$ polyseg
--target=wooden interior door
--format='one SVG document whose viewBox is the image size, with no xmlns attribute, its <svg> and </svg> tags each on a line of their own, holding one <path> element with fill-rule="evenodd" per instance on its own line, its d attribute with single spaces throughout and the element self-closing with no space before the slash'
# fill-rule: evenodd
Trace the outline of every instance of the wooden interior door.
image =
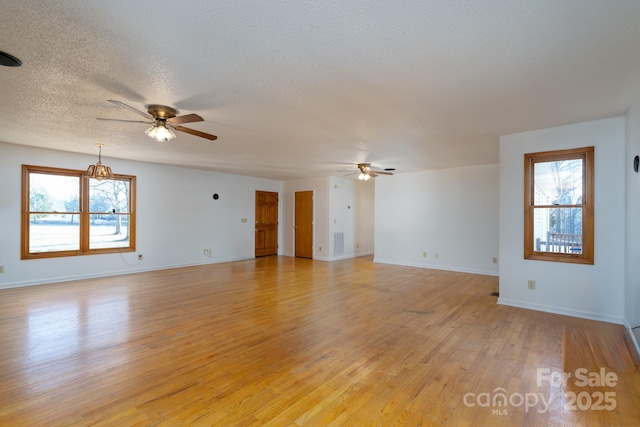
<svg viewBox="0 0 640 427">
<path fill-rule="evenodd" d="M 295 256 L 305 258 L 313 258 L 313 191 L 295 192 Z"/>
<path fill-rule="evenodd" d="M 256 191 L 255 216 L 255 257 L 273 255 L 277 255 L 278 249 L 278 193 L 274 192 Z"/>
</svg>

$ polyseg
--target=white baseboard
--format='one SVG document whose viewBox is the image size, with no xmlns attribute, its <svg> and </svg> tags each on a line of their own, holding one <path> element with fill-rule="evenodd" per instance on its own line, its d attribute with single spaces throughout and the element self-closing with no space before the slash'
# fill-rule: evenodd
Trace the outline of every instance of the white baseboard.
<svg viewBox="0 0 640 427">
<path fill-rule="evenodd" d="M 526 301 L 513 300 L 500 297 L 498 299 L 498 304 L 540 311 L 568 316 L 600 321 L 617 324 L 624 324 L 624 319 L 621 317 L 598 313 L 580 310 L 570 309 L 562 307 L 539 304 L 533 303 Z"/>
<path fill-rule="evenodd" d="M 636 331 L 640 331 L 640 329 L 636 329 L 634 330 L 630 324 L 628 322 L 626 318 L 624 318 L 624 325 L 628 332 L 631 337 L 632 341 L 634 344 L 638 355 L 640 356 L 640 347 L 639 343 L 640 337 L 640 332 Z M 636 332 L 639 335 L 637 336 L 636 337 Z"/>
<path fill-rule="evenodd" d="M 331 257 L 329 257 L 329 260 L 334 261 L 332 260 L 337 260 L 353 258 L 364 256 L 372 255 L 374 251 L 369 251 L 367 252 L 362 252 L 351 254 L 339 255 L 335 255 Z"/>
<path fill-rule="evenodd" d="M 194 263 L 175 264 L 132 269 L 126 270 L 118 270 L 103 272 L 96 274 L 87 274 L 53 277 L 42 279 L 37 279 L 28 281 L 12 282 L 0 284 L 0 289 L 5 289 L 29 286 L 66 282 L 78 280 L 84 280 L 88 279 L 123 275 L 154 271 L 188 267 L 211 264 L 215 264 L 228 262 L 245 260 L 254 258 L 232 258 L 228 259 L 211 259 L 207 261 Z"/>
<path fill-rule="evenodd" d="M 476 274 L 483 275 L 498 276 L 499 272 L 481 270 L 447 266 L 426 264 L 417 264 L 413 263 L 401 262 L 394 260 L 389 260 L 374 258 L 374 262 L 379 263 L 388 264 L 411 267 L 449 271 Z"/>
<path fill-rule="evenodd" d="M 318 256 L 314 256 L 312 260 L 323 261 L 327 261 L 327 262 L 346 259 L 354 258 L 364 256 L 373 255 L 373 251 L 369 251 L 365 252 L 359 252 L 359 253 L 343 255 L 330 257 Z M 295 257 L 295 254 L 283 253 L 283 256 Z"/>
</svg>

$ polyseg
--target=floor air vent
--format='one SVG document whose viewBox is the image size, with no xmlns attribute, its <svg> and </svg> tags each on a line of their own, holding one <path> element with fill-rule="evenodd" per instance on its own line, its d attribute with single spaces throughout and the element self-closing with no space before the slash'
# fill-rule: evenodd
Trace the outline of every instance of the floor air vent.
<svg viewBox="0 0 640 427">
<path fill-rule="evenodd" d="M 492 296 L 499 297 L 499 292 L 492 292 L 490 295 Z"/>
</svg>

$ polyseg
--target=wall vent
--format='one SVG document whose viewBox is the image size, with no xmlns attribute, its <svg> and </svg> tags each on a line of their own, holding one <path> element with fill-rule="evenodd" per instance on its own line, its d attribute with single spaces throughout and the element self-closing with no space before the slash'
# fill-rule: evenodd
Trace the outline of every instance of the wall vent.
<svg viewBox="0 0 640 427">
<path fill-rule="evenodd" d="M 340 255 L 344 254 L 344 232 L 335 232 L 334 235 L 334 255 Z"/>
</svg>

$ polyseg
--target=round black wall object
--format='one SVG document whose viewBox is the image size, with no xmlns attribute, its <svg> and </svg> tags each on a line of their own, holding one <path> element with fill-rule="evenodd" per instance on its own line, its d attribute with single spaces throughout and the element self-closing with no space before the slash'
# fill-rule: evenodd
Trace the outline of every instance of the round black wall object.
<svg viewBox="0 0 640 427">
<path fill-rule="evenodd" d="M 640 168 L 640 156 L 636 155 L 633 161 L 633 168 L 636 173 L 638 173 Z"/>
<path fill-rule="evenodd" d="M 0 65 L 12 67 L 18 67 L 22 64 L 21 60 L 5 52 L 1 51 L 0 52 Z"/>
<path fill-rule="evenodd" d="M 213 193 L 213 198 L 214 200 L 218 200 L 219 198 L 219 196 L 216 192 L 214 195 Z"/>
</svg>

